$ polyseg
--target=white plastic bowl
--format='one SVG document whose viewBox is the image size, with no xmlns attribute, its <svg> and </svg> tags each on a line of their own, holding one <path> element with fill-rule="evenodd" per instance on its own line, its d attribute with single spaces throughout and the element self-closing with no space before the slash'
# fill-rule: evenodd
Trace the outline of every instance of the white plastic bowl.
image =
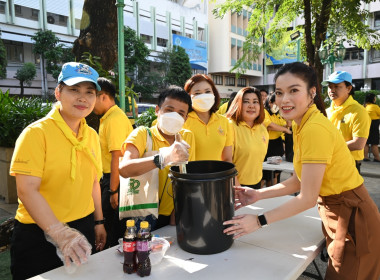
<svg viewBox="0 0 380 280">
<path fill-rule="evenodd" d="M 149 256 L 151 263 L 151 265 L 155 265 L 160 263 L 165 254 L 167 250 L 170 246 L 170 244 L 166 239 L 157 237 L 153 237 L 150 245 L 151 251 Z"/>
</svg>

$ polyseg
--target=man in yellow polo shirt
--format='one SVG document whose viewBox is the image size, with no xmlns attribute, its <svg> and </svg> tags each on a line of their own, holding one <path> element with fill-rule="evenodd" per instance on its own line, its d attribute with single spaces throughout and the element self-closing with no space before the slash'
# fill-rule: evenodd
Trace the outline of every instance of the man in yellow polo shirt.
<svg viewBox="0 0 380 280">
<path fill-rule="evenodd" d="M 169 224 L 174 224 L 174 211 L 173 198 L 171 181 L 168 177 L 169 169 L 169 163 L 172 165 L 181 162 L 191 161 L 195 159 L 195 142 L 193 133 L 189 130 L 181 129 L 191 107 L 191 98 L 182 88 L 175 86 L 171 86 L 161 92 L 158 99 L 158 105 L 156 108 L 156 112 L 158 119 L 157 125 L 150 128 L 153 145 L 152 150 L 159 152 L 154 156 L 142 158 L 145 150 L 147 138 L 147 129 L 140 126 L 133 131 L 125 141 L 122 147 L 122 151 L 124 156 L 123 160 L 120 164 L 120 175 L 126 178 L 141 175 L 154 169 L 159 167 L 159 218 L 156 220 L 151 217 L 146 218 L 154 230 Z M 175 135 L 179 133 L 183 141 L 179 142 L 175 141 Z"/>
<path fill-rule="evenodd" d="M 328 92 L 329 96 L 332 101 L 331 106 L 326 111 L 328 118 L 341 133 L 344 138 L 353 158 L 355 159 L 357 169 L 360 173 L 360 166 L 364 156 L 364 149 L 369 133 L 370 125 L 371 121 L 364 107 L 352 98 L 353 93 L 352 78 L 351 74 L 345 71 L 336 71 L 330 75 L 328 79 L 321 84 L 328 85 L 329 88 Z"/>
<path fill-rule="evenodd" d="M 133 130 L 130 121 L 126 115 L 115 103 L 115 99 L 116 89 L 112 82 L 105 78 L 99 78 L 98 83 L 102 90 L 98 92 L 94 109 L 95 114 L 99 115 L 103 115 L 100 120 L 99 133 L 103 171 L 103 176 L 101 180 L 102 200 L 102 204 L 103 214 L 105 218 L 105 228 L 107 232 L 107 239 L 106 248 L 117 245 L 118 243 L 118 237 L 123 228 L 120 224 L 118 216 L 118 200 L 119 178 L 119 170 L 118 172 L 119 159 L 122 155 L 120 150 L 123 142 Z"/>
</svg>

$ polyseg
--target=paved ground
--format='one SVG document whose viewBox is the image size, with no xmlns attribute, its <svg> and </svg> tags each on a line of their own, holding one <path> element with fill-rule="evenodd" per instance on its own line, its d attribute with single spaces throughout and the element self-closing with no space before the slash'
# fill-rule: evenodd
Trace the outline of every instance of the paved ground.
<svg viewBox="0 0 380 280">
<path fill-rule="evenodd" d="M 365 184 L 371 196 L 374 200 L 380 211 L 380 163 L 372 162 L 363 162 L 361 171 L 363 176 L 365 180 Z M 0 200 L 0 222 L 1 222 L 10 217 L 13 217 L 17 209 L 17 204 L 7 204 Z M 313 279 L 319 279 L 317 276 L 318 274 L 312 262 L 305 271 L 305 275 L 301 275 L 297 280 Z M 324 276 L 326 269 L 326 263 L 322 262 L 319 256 L 315 260 L 316 263 L 323 276 Z M 282 179 L 286 179 L 286 174 L 281 174 Z"/>
</svg>

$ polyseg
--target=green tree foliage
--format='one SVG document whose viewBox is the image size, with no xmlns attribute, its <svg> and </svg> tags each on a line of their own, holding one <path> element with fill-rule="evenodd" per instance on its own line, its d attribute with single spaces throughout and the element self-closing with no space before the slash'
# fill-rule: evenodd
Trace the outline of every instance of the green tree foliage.
<svg viewBox="0 0 380 280">
<path fill-rule="evenodd" d="M 372 47 L 380 50 L 380 34 L 371 28 L 365 23 L 369 16 L 369 11 L 362 8 L 362 4 L 367 4 L 376 1 L 372 0 L 366 0 L 362 1 L 358 0 L 347 1 L 339 0 L 319 0 L 315 1 L 307 0 L 243 0 L 239 1 L 231 0 L 226 0 L 223 4 L 217 5 L 213 12 L 214 16 L 218 17 L 222 17 L 229 14 L 229 12 L 241 12 L 248 7 L 252 7 L 252 14 L 249 20 L 247 29 L 248 33 L 243 48 L 243 55 L 232 70 L 236 70 L 240 72 L 244 72 L 244 62 L 248 62 L 257 61 L 262 51 L 270 52 L 285 43 L 289 42 L 289 36 L 288 29 L 297 17 L 303 17 L 305 21 L 304 25 L 300 25 L 295 28 L 302 33 L 302 52 L 308 63 L 316 68 L 318 76 L 321 80 L 323 72 L 323 68 L 318 55 L 318 51 L 322 43 L 327 44 L 335 44 L 344 39 L 360 48 L 368 49 Z"/>
<path fill-rule="evenodd" d="M 0 79 L 2 79 L 6 78 L 6 74 L 7 58 L 6 48 L 5 47 L 2 40 L 0 38 Z"/>
<path fill-rule="evenodd" d="M 141 38 L 139 38 L 134 30 L 129 27 L 125 27 L 124 33 L 125 43 L 124 47 L 125 53 L 125 68 L 126 72 L 134 72 L 138 68 L 139 72 L 143 72 L 147 67 L 149 71 L 149 62 L 147 59 L 150 53 L 150 51 Z"/>
<path fill-rule="evenodd" d="M 160 69 L 164 75 L 164 85 L 175 85 L 183 87 L 186 81 L 190 78 L 192 74 L 190 62 L 189 57 L 186 52 L 185 49 L 179 46 L 173 46 L 173 48 L 163 52 L 159 57 L 158 60 L 160 63 Z"/>
<path fill-rule="evenodd" d="M 32 81 L 36 76 L 36 68 L 35 64 L 31 62 L 26 62 L 21 68 L 17 70 L 15 76 L 13 77 L 20 81 L 19 82 L 21 89 L 20 96 L 21 98 L 24 94 L 24 85 L 30 86 Z"/>
<path fill-rule="evenodd" d="M 72 52 L 72 48 L 65 48 L 63 44 L 59 44 L 59 38 L 50 30 L 39 30 L 32 38 L 35 42 L 33 52 L 40 55 L 42 60 L 46 60 L 46 67 L 47 73 L 51 74 L 55 79 L 57 79 L 61 70 L 61 64 L 66 63 L 64 62 L 74 61 L 75 58 Z"/>
</svg>

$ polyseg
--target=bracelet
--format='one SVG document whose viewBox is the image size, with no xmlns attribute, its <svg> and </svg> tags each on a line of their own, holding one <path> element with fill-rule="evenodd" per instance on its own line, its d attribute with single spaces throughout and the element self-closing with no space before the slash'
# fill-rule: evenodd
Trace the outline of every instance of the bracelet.
<svg viewBox="0 0 380 280">
<path fill-rule="evenodd" d="M 97 225 L 104 224 L 105 222 L 105 218 L 101 219 L 103 220 L 98 220 L 94 221 L 94 224 Z"/>
<path fill-rule="evenodd" d="M 118 187 L 117 189 L 113 191 L 110 189 L 107 191 L 112 195 L 118 193 L 119 189 Z"/>
</svg>

